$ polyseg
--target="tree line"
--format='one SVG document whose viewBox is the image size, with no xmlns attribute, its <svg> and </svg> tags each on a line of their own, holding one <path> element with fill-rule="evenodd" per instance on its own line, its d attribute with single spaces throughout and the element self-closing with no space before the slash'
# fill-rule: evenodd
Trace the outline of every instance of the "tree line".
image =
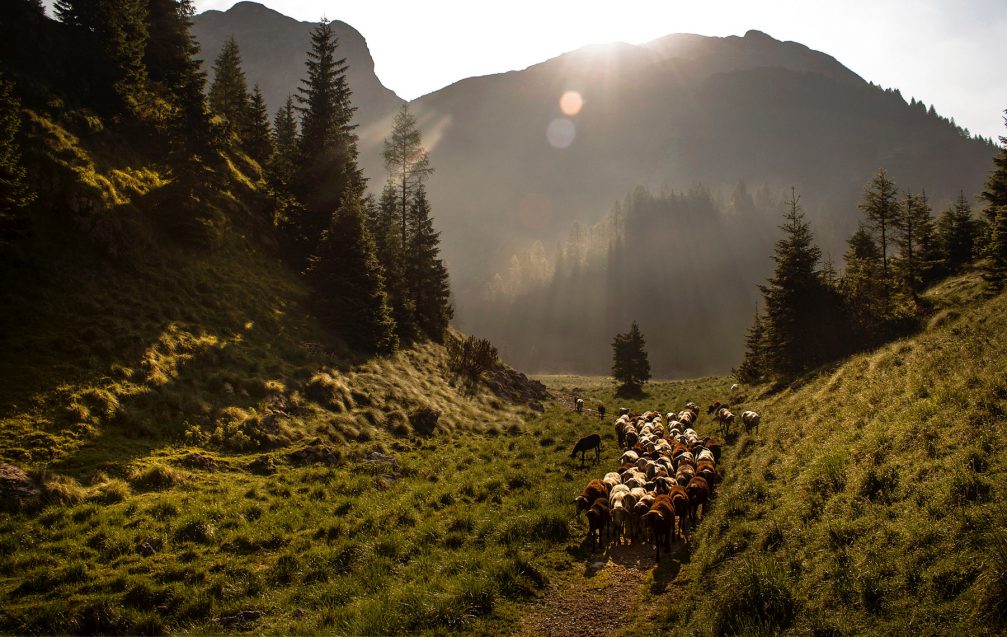
<svg viewBox="0 0 1007 637">
<path fill-rule="evenodd" d="M 935 219 L 925 192 L 901 191 L 883 168 L 866 185 L 861 203 L 862 221 L 856 232 L 848 239 L 844 270 L 838 273 L 831 260 L 824 261 L 803 212 L 798 194 L 793 190 L 785 209 L 781 238 L 776 242 L 772 258 L 776 266 L 773 274 L 760 288 L 762 301 L 747 332 L 745 357 L 734 373 L 742 382 L 786 381 L 826 363 L 916 330 L 927 308 L 920 295 L 924 288 L 981 260 L 980 270 L 992 293 L 1001 291 L 1007 278 L 1007 148 L 1001 146 L 980 198 L 984 205 L 980 216 L 976 216 L 964 192 Z M 1007 137 L 1000 137 L 1001 144 L 1007 147 Z"/>
<path fill-rule="evenodd" d="M 129 138 L 148 144 L 150 153 L 161 157 L 175 187 L 198 203 L 196 192 L 212 190 L 215 170 L 222 167 L 225 154 L 239 154 L 259 168 L 269 197 L 273 228 L 287 260 L 311 285 L 318 316 L 353 348 L 365 352 L 391 352 L 401 343 L 424 338 L 442 341 L 453 312 L 447 271 L 442 260 L 424 182 L 432 171 L 415 118 L 405 105 L 396 117 L 384 150 L 388 178 L 380 200 L 367 193 L 367 179 L 358 165 L 357 136 L 346 60 L 338 55 L 338 40 L 326 19 L 312 33 L 301 86 L 271 118 L 258 85 L 249 89 L 236 39 L 229 39 L 213 63 L 214 76 L 209 88 L 197 57 L 199 49 L 191 34 L 192 0 L 58 0 L 54 6 L 58 24 L 46 18 L 40 0 L 11 0 L 2 15 L 18 44 L 3 44 L 6 60 L 24 84 L 41 77 Z M 12 215 L 30 202 L 16 137 L 20 114 L 16 86 L 0 75 L 0 192 L 2 215 Z M 26 51 L 41 48 L 42 33 L 59 54 L 49 63 Z"/>
</svg>

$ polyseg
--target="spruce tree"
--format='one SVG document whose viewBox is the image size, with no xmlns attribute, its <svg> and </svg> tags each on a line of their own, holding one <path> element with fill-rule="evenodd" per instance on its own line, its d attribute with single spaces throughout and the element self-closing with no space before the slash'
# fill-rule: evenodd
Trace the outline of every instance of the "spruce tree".
<svg viewBox="0 0 1007 637">
<path fill-rule="evenodd" d="M 273 131 L 273 146 L 275 150 L 270 167 L 270 177 L 273 184 L 282 190 L 286 190 L 290 187 L 291 179 L 293 175 L 296 159 L 298 128 L 292 96 L 288 96 L 286 102 L 277 112 L 274 118 Z"/>
<path fill-rule="evenodd" d="M 760 382 L 766 378 L 765 361 L 765 332 L 763 319 L 756 306 L 753 322 L 746 334 L 746 351 L 742 362 L 734 373 L 740 382 L 751 384 Z"/>
<path fill-rule="evenodd" d="M 200 68 L 201 62 L 197 57 L 200 48 L 191 34 L 192 18 L 194 11 L 192 0 L 147 0 L 148 12 L 148 30 L 150 34 L 144 56 L 150 80 L 155 90 L 173 107 L 173 114 L 166 131 L 173 152 L 189 164 L 193 153 L 204 154 L 211 150 L 212 144 L 207 106 L 204 94 L 206 75 Z M 194 165 L 188 165 L 183 170 L 193 169 Z"/>
<path fill-rule="evenodd" d="M 925 200 L 919 196 L 907 191 L 904 198 L 894 225 L 895 235 L 895 241 L 900 250 L 898 266 L 905 288 L 915 299 L 923 284 L 923 268 L 921 264 L 922 249 L 921 244 L 921 235 L 924 231 L 923 227 L 929 223 L 929 212 L 926 208 Z"/>
<path fill-rule="evenodd" d="M 992 231 L 1001 208 L 1007 206 L 1007 136 L 999 136 L 1000 147 L 993 159 L 994 167 L 987 177 L 984 189 L 980 196 L 986 203 L 983 212 Z M 1007 110 L 1005 110 L 1004 122 L 1007 126 Z"/>
<path fill-rule="evenodd" d="M 127 113 L 139 114 L 144 98 L 148 72 L 144 57 L 145 47 L 149 41 L 145 0 L 58 0 L 55 5 L 55 13 L 63 23 L 70 27 L 76 53 L 71 63 L 87 78 L 86 84 L 91 90 L 92 103 L 109 114 Z"/>
<path fill-rule="evenodd" d="M 620 385 L 618 389 L 619 393 L 636 394 L 640 392 L 643 386 L 651 377 L 650 366 L 647 353 L 645 349 L 645 340 L 636 321 L 632 321 L 629 332 L 622 334 L 616 334 L 612 342 L 613 352 L 613 358 L 612 375 Z"/>
<path fill-rule="evenodd" d="M 930 207 L 925 189 L 920 195 L 917 201 L 918 207 L 917 212 L 918 262 L 920 270 L 920 275 L 924 284 L 932 283 L 940 273 L 942 260 L 940 250 L 940 243 L 936 231 L 932 208 Z"/>
<path fill-rule="evenodd" d="M 972 208 L 962 190 L 954 204 L 942 212 L 937 224 L 940 245 L 946 271 L 950 273 L 959 272 L 963 266 L 972 261 L 977 251 L 978 229 L 976 221 L 973 217 Z"/>
<path fill-rule="evenodd" d="M 768 370 L 783 377 L 791 377 L 812 367 L 827 359 L 829 354 L 823 337 L 832 337 L 822 320 L 834 308 L 827 308 L 823 303 L 829 297 L 827 289 L 816 270 L 822 252 L 814 243 L 812 234 L 801 210 L 796 192 L 792 190 L 792 196 L 784 216 L 784 224 L 780 227 L 785 236 L 776 242 L 773 258 L 776 264 L 774 275 L 760 289 L 764 298 L 766 322 L 765 359 Z"/>
<path fill-rule="evenodd" d="M 379 201 L 372 206 L 369 221 L 369 227 L 375 239 L 378 250 L 379 259 L 383 267 L 389 299 L 400 339 L 411 340 L 417 336 L 419 332 L 416 316 L 416 299 L 410 291 L 406 274 L 409 261 L 407 248 L 402 245 L 397 220 L 397 194 L 391 183 L 386 183 Z"/>
<path fill-rule="evenodd" d="M 317 252 L 311 259 L 308 276 L 317 292 L 316 299 L 320 319 L 334 331 L 342 336 L 352 348 L 368 353 L 381 353 L 393 351 L 397 346 L 394 324 L 387 301 L 381 269 L 376 256 L 373 241 L 364 223 L 364 214 L 359 197 L 347 196 L 335 212 L 317 247 Z"/>
<path fill-rule="evenodd" d="M 245 129 L 242 133 L 242 145 L 247 153 L 251 157 L 263 167 L 267 166 L 271 160 L 274 153 L 273 141 L 267 107 L 259 86 L 255 85 L 251 98 L 246 108 L 245 123 Z"/>
<path fill-rule="evenodd" d="M 421 184 L 414 193 L 409 216 L 410 241 L 407 251 L 406 276 L 407 288 L 415 309 L 416 322 L 426 336 L 437 342 L 442 342 L 453 313 L 451 304 L 448 272 L 439 256 L 439 233 L 434 230 L 425 190 Z"/>
<path fill-rule="evenodd" d="M 20 148 L 17 142 L 17 134 L 20 127 L 21 113 L 20 103 L 13 91 L 13 85 L 0 74 L 0 226 L 5 226 L 16 217 L 17 210 L 34 201 L 34 195 L 27 186 L 27 172 L 22 162 Z"/>
<path fill-rule="evenodd" d="M 336 58 L 338 41 L 328 21 L 324 19 L 311 33 L 311 48 L 308 52 L 306 63 L 307 75 L 299 89 L 297 110 L 301 113 L 301 132 L 298 144 L 297 170 L 292 185 L 294 190 L 305 206 L 305 215 L 298 221 L 309 251 L 314 247 L 328 223 L 329 214 L 344 200 L 362 197 L 366 181 L 357 165 L 357 140 L 351 120 L 355 109 L 350 103 L 351 93 L 346 77 L 347 67 L 345 58 Z"/>
<path fill-rule="evenodd" d="M 880 169 L 865 189 L 864 198 L 859 207 L 863 212 L 867 224 L 873 231 L 881 251 L 882 272 L 887 291 L 889 284 L 889 249 L 891 238 L 899 213 L 899 206 L 897 200 L 897 189 L 895 184 L 888 176 L 884 169 Z"/>
<path fill-rule="evenodd" d="M 844 256 L 845 267 L 840 284 L 840 290 L 851 319 L 854 335 L 853 349 L 857 349 L 880 342 L 886 316 L 884 299 L 885 293 L 882 276 L 881 252 L 870 233 L 862 224 L 848 241 L 848 249 Z"/>
<path fill-rule="evenodd" d="M 404 246 L 407 242 L 407 221 L 411 200 L 413 196 L 433 170 L 429 165 L 428 153 L 422 146 L 421 134 L 414 116 L 408 111 L 408 105 L 404 104 L 394 118 L 391 136 L 384 142 L 384 160 L 389 182 L 394 186 L 397 194 L 398 217 L 400 221 L 401 240 Z"/>
<path fill-rule="evenodd" d="M 1007 206 L 999 206 L 995 211 L 989 239 L 988 258 L 985 264 L 983 275 L 993 292 L 1001 291 L 1007 278 Z"/>
<path fill-rule="evenodd" d="M 225 42 L 213 65 L 214 77 L 209 90 L 208 103 L 211 110 L 222 117 L 233 131 L 240 132 L 247 128 L 247 117 L 249 110 L 249 96 L 245 74 L 242 68 L 239 46 L 232 34 Z"/>
</svg>

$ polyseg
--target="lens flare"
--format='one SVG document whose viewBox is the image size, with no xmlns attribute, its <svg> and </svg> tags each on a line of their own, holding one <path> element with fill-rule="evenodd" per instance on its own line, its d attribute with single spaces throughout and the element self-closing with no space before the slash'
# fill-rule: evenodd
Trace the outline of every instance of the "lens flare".
<svg viewBox="0 0 1007 637">
<path fill-rule="evenodd" d="M 571 90 L 566 92 L 561 96 L 559 104 L 561 111 L 565 116 L 570 117 L 577 115 L 583 106 L 583 98 L 579 92 Z"/>
<path fill-rule="evenodd" d="M 576 129 L 574 124 L 570 119 L 564 118 L 556 118 L 551 121 L 547 127 L 546 136 L 548 141 L 554 148 L 565 149 L 571 145 L 576 135 Z"/>
</svg>

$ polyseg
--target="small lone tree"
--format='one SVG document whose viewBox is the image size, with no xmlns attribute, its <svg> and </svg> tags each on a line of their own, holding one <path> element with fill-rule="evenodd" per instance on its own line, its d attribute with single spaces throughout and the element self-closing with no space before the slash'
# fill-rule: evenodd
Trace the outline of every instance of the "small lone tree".
<svg viewBox="0 0 1007 637">
<path fill-rule="evenodd" d="M 645 349 L 645 340 L 636 322 L 634 320 L 628 333 L 616 335 L 612 343 L 613 349 L 613 365 L 612 370 L 613 376 L 620 384 L 619 393 L 639 393 L 644 383 L 651 378 L 649 359 Z"/>
</svg>

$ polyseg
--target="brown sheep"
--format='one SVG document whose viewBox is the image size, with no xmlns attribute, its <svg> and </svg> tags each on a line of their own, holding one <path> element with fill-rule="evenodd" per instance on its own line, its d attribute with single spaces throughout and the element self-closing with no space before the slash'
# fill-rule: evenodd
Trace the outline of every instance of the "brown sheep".
<svg viewBox="0 0 1007 637">
<path fill-rule="evenodd" d="M 675 510 L 671 495 L 657 495 L 650 509 L 643 517 L 644 523 L 649 527 L 656 546 L 656 561 L 659 561 L 662 544 L 669 552 L 671 547 L 670 541 L 675 522 Z"/>
<path fill-rule="evenodd" d="M 672 487 L 670 494 L 675 512 L 679 522 L 678 526 L 683 540 L 685 539 L 685 525 L 690 509 L 690 504 L 688 495 L 684 487 L 677 485 Z M 676 541 L 674 526 L 672 540 Z"/>
<path fill-rule="evenodd" d="M 710 494 L 710 488 L 708 482 L 702 477 L 696 476 L 691 479 L 685 488 L 689 498 L 690 510 L 691 527 L 695 529 L 697 522 L 697 518 L 700 506 L 703 506 L 703 513 L 705 516 L 706 508 Z"/>
<path fill-rule="evenodd" d="M 589 525 L 589 537 L 591 541 L 591 550 L 593 553 L 600 544 L 604 541 L 604 534 L 610 522 L 611 517 L 607 498 L 598 498 L 591 506 L 586 515 Z"/>
<path fill-rule="evenodd" d="M 722 448 L 722 444 L 716 439 L 711 437 L 707 437 L 701 443 L 712 452 L 716 461 L 719 462 L 721 454 Z"/>
<path fill-rule="evenodd" d="M 594 502 L 600 498 L 607 498 L 608 494 L 608 490 L 605 484 L 599 479 L 593 479 L 587 485 L 581 495 L 575 498 L 574 502 L 576 506 L 576 515 L 578 516 L 581 511 L 589 509 Z"/>
</svg>

